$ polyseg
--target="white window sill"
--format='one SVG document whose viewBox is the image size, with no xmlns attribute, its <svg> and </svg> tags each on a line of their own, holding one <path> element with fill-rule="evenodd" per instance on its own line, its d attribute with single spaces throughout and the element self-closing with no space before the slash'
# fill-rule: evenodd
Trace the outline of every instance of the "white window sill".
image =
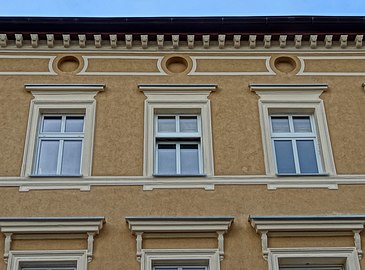
<svg viewBox="0 0 365 270">
<path fill-rule="evenodd" d="M 208 175 L 204 174 L 154 174 L 151 176 L 156 177 L 205 177 Z"/>
<path fill-rule="evenodd" d="M 29 174 L 29 177 L 34 178 L 64 178 L 62 177 L 71 178 L 80 178 L 84 176 L 80 174 L 78 175 L 48 175 L 44 174 L 44 175 L 31 174 L 30 176 Z"/>
<path fill-rule="evenodd" d="M 277 173 L 276 176 L 279 177 L 306 177 L 310 176 L 317 177 L 315 176 L 322 177 L 329 176 L 329 174 L 327 173 L 307 173 L 299 174 L 291 173 L 281 174 Z"/>
</svg>

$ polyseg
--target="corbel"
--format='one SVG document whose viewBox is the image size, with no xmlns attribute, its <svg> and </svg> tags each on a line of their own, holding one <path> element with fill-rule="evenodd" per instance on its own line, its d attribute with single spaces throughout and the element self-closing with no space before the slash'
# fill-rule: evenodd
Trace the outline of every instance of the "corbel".
<svg viewBox="0 0 365 270">
<path fill-rule="evenodd" d="M 330 48 L 332 47 L 332 43 L 333 35 L 326 35 L 325 38 L 325 48 Z"/>
<path fill-rule="evenodd" d="M 295 35 L 294 40 L 295 38 L 295 46 L 296 48 L 300 48 L 301 46 L 302 39 L 302 35 Z"/>
<path fill-rule="evenodd" d="M 15 40 L 17 49 L 18 48 L 22 47 L 23 43 L 23 35 L 21 34 L 15 34 Z"/>
<path fill-rule="evenodd" d="M 317 46 L 317 41 L 318 35 L 310 35 L 310 41 L 309 39 L 310 43 L 310 48 L 315 49 Z"/>
<path fill-rule="evenodd" d="M 147 49 L 148 45 L 148 35 L 140 35 L 141 42 L 142 46 L 143 49 Z"/>
<path fill-rule="evenodd" d="M 101 45 L 102 41 L 102 38 L 100 34 L 98 35 L 94 35 L 94 40 L 96 49 L 97 48 L 101 48 L 102 44 Z"/>
<path fill-rule="evenodd" d="M 86 46 L 86 35 L 82 34 L 81 34 L 79 35 L 78 36 L 79 40 L 79 44 L 80 48 L 85 48 Z"/>
<path fill-rule="evenodd" d="M 271 37 L 273 36 L 269 35 L 264 35 L 264 47 L 266 48 L 270 48 L 271 44 Z"/>
<path fill-rule="evenodd" d="M 14 233 L 4 233 L 5 237 L 4 244 L 4 253 L 3 257 L 6 264 L 7 264 L 10 250 L 11 248 L 12 238 L 12 234 Z"/>
<path fill-rule="evenodd" d="M 202 36 L 203 42 L 203 46 L 206 50 L 207 49 L 209 48 L 210 40 L 210 35 L 204 35 Z"/>
<path fill-rule="evenodd" d="M 7 34 L 0 34 L 0 46 L 3 48 L 7 46 Z"/>
<path fill-rule="evenodd" d="M 238 49 L 239 47 L 240 49 L 241 35 L 235 35 L 233 36 L 234 48 Z"/>
<path fill-rule="evenodd" d="M 225 41 L 226 35 L 220 34 L 222 35 L 218 35 L 218 41 L 220 50 L 221 49 L 223 49 L 225 45 Z"/>
<path fill-rule="evenodd" d="M 262 231 L 261 234 L 261 238 L 262 252 L 264 260 L 268 261 L 268 235 L 267 237 L 268 231 Z"/>
<path fill-rule="evenodd" d="M 71 45 L 70 44 L 71 39 L 69 34 L 64 34 L 62 35 L 63 39 L 63 45 L 66 49 L 67 48 Z"/>
<path fill-rule="evenodd" d="M 341 48 L 345 48 L 347 47 L 347 43 L 348 35 L 341 35 L 340 38 L 340 46 Z"/>
<path fill-rule="evenodd" d="M 137 261 L 141 261 L 142 252 L 143 244 L 143 236 L 142 238 L 143 232 L 137 232 L 135 233 L 136 235 L 136 253 Z"/>
<path fill-rule="evenodd" d="M 280 48 L 284 48 L 286 47 L 287 35 L 280 35 L 279 38 L 279 44 Z"/>
<path fill-rule="evenodd" d="M 115 34 L 111 34 L 110 36 L 109 34 L 110 44 L 111 48 L 116 48 L 117 46 L 117 35 Z"/>
<path fill-rule="evenodd" d="M 354 242 L 359 258 L 359 260 L 361 260 L 363 256 L 363 253 L 361 243 L 361 238 L 360 234 L 361 230 L 353 230 L 354 236 Z"/>
<path fill-rule="evenodd" d="M 173 48 L 176 49 L 179 47 L 179 35 L 172 35 L 172 40 Z"/>
<path fill-rule="evenodd" d="M 363 35 L 356 35 L 355 40 L 355 45 L 357 49 L 358 47 L 358 49 L 362 47 L 363 37 Z"/>
<path fill-rule="evenodd" d="M 252 49 L 256 47 L 256 37 L 258 36 L 254 35 L 249 35 L 249 47 Z"/>
<path fill-rule="evenodd" d="M 162 49 L 164 45 L 164 35 L 157 35 L 157 44 L 159 49 Z"/>
<path fill-rule="evenodd" d="M 224 258 L 224 233 L 226 232 L 222 231 L 217 231 L 217 235 L 218 235 L 217 239 L 218 243 L 218 247 L 220 259 L 221 262 Z"/>
<path fill-rule="evenodd" d="M 127 49 L 131 49 L 132 47 L 133 36 L 130 34 L 127 35 L 126 33 L 125 37 L 126 47 Z"/>
<path fill-rule="evenodd" d="M 34 48 L 38 47 L 38 43 L 39 39 L 38 34 L 30 34 L 31 41 L 31 45 L 33 49 Z"/>
<path fill-rule="evenodd" d="M 46 34 L 47 42 L 48 49 L 49 48 L 53 48 L 54 46 L 54 34 Z"/>
<path fill-rule="evenodd" d="M 187 35 L 188 44 L 188 48 L 191 49 L 195 48 L 194 47 L 195 35 Z"/>
<path fill-rule="evenodd" d="M 88 262 L 91 262 L 92 260 L 93 253 L 94 237 L 94 233 L 92 232 L 88 232 L 87 235 L 88 235 L 87 242 L 87 256 Z"/>
</svg>

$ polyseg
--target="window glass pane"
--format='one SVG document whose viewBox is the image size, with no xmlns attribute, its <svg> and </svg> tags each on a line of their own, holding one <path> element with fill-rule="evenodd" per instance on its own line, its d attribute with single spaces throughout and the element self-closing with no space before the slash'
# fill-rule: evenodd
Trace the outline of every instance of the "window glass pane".
<svg viewBox="0 0 365 270">
<path fill-rule="evenodd" d="M 176 267 L 154 267 L 154 270 L 178 270 L 178 268 Z"/>
<path fill-rule="evenodd" d="M 82 116 L 67 116 L 66 119 L 65 132 L 83 132 L 84 122 L 84 117 Z"/>
<path fill-rule="evenodd" d="M 80 173 L 81 154 L 82 150 L 82 141 L 80 140 L 67 140 L 69 141 L 64 141 L 63 148 L 62 165 L 61 170 L 61 174 L 64 175 L 79 175 Z"/>
<path fill-rule="evenodd" d="M 181 170 L 181 174 L 199 174 L 199 160 L 198 145 L 196 144 L 183 144 L 181 145 L 180 146 L 180 154 Z"/>
<path fill-rule="evenodd" d="M 300 169 L 301 173 L 319 173 L 318 168 L 316 155 L 315 151 L 314 142 L 313 140 L 297 140 L 297 146 L 298 154 Z"/>
<path fill-rule="evenodd" d="M 44 116 L 43 121 L 42 128 L 42 132 L 61 132 L 61 128 L 62 118 L 61 116 Z"/>
<path fill-rule="evenodd" d="M 289 121 L 287 116 L 272 116 L 271 118 L 272 128 L 272 132 L 275 133 L 288 133 L 290 132 Z"/>
<path fill-rule="evenodd" d="M 292 142 L 289 140 L 275 140 L 274 143 L 276 159 L 278 173 L 296 173 L 294 159 L 292 146 Z"/>
<path fill-rule="evenodd" d="M 176 145 L 172 144 L 159 144 L 158 147 L 158 174 L 176 174 Z"/>
<path fill-rule="evenodd" d="M 158 132 L 176 132 L 176 123 L 175 116 L 158 116 Z"/>
<path fill-rule="evenodd" d="M 312 131 L 311 125 L 310 118 L 309 116 L 296 116 L 294 117 L 293 118 L 294 132 L 301 133 L 311 133 Z"/>
<path fill-rule="evenodd" d="M 57 173 L 57 165 L 58 157 L 59 141 L 57 140 L 42 140 L 40 143 L 38 167 L 37 174 L 44 175 L 48 175 L 48 174 L 52 175 Z"/>
<path fill-rule="evenodd" d="M 194 132 L 198 132 L 198 125 L 197 116 L 180 116 L 180 132 L 189 132 L 193 133 Z"/>
<path fill-rule="evenodd" d="M 204 267 L 184 267 L 181 269 L 186 270 L 206 270 L 206 268 Z"/>
</svg>

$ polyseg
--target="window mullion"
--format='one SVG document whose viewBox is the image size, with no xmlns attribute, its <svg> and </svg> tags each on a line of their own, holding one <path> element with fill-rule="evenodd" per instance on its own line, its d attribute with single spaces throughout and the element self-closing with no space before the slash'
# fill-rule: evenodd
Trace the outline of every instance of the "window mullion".
<svg viewBox="0 0 365 270">
<path fill-rule="evenodd" d="M 58 157 L 57 162 L 57 170 L 56 174 L 59 175 L 61 174 L 62 160 L 63 152 L 64 140 L 62 139 L 60 140 L 59 141 Z"/>
<path fill-rule="evenodd" d="M 301 173 L 299 161 L 297 146 L 296 141 L 297 143 L 297 139 L 293 139 L 291 140 L 292 144 L 292 148 L 294 160 L 295 165 L 296 173 L 299 174 Z"/>
<path fill-rule="evenodd" d="M 177 174 L 181 174 L 181 166 L 180 159 L 181 161 L 180 154 L 180 143 L 176 143 L 176 166 Z"/>
</svg>

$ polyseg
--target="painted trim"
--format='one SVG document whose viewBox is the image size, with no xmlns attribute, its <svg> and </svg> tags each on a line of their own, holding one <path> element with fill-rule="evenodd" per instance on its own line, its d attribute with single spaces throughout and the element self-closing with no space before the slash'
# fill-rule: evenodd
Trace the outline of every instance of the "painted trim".
<svg viewBox="0 0 365 270">
<path fill-rule="evenodd" d="M 338 261 L 345 261 L 343 269 L 348 270 L 360 270 L 360 264 L 358 258 L 356 249 L 352 247 L 325 247 L 319 248 L 314 247 L 312 248 L 270 248 L 268 254 L 268 262 L 269 270 L 280 270 L 282 265 L 285 260 L 295 259 L 295 265 L 304 266 L 308 263 L 314 262 L 318 263 L 319 260 L 323 264 L 327 265 L 332 264 L 338 264 Z"/>
<path fill-rule="evenodd" d="M 190 72 L 186 75 L 204 75 L 209 76 L 213 75 L 220 76 L 224 75 L 225 76 L 243 76 L 248 75 L 246 76 L 257 75 L 276 75 L 276 74 L 272 69 L 270 65 L 270 62 L 271 56 L 191 56 L 192 62 L 192 68 Z M 247 71 L 239 72 L 198 72 L 196 71 L 197 67 L 197 60 L 200 60 L 198 59 L 221 60 L 230 60 L 248 59 L 253 60 L 265 60 L 265 67 L 267 68 L 267 72 L 245 72 Z"/>
<path fill-rule="evenodd" d="M 5 72 L 4 71 L 0 72 L 0 75 L 57 75 L 53 68 L 53 64 L 56 57 L 57 56 L 46 56 L 38 55 L 40 56 L 30 55 L 0 55 L 0 59 L 49 59 L 48 67 L 49 71 L 47 72 L 17 72 L 13 71 Z"/>
<path fill-rule="evenodd" d="M 167 74 L 163 69 L 161 65 L 163 58 L 163 56 L 82 56 L 84 63 L 82 70 L 78 73 L 75 75 L 83 75 L 102 76 L 106 76 L 104 75 L 111 76 L 139 76 L 141 75 L 146 76 L 150 76 L 167 75 Z M 156 66 L 159 71 L 160 72 L 104 72 L 88 72 L 87 69 L 89 65 L 89 59 L 140 59 L 145 60 L 152 59 L 157 60 L 156 65 Z"/>
<path fill-rule="evenodd" d="M 50 263 L 51 265 L 59 263 L 64 263 L 66 262 L 75 263 L 76 270 L 87 270 L 87 250 L 25 250 L 21 251 L 11 251 L 9 255 L 9 260 L 7 270 L 18 270 L 22 269 L 22 265 L 33 262 L 37 263 L 44 262 Z"/>
<path fill-rule="evenodd" d="M 70 91 L 104 91 L 106 86 L 105 84 L 25 84 L 25 89 L 30 92 L 33 91 L 48 91 L 52 90 L 59 91 L 65 91 L 63 92 Z"/>
<path fill-rule="evenodd" d="M 143 187 L 143 190 L 150 191 L 157 189 L 204 189 L 208 191 L 215 190 L 216 186 L 235 185 L 266 185 L 268 190 L 287 189 L 323 189 L 338 190 L 339 186 L 360 185 L 365 185 L 365 175 L 360 175 L 305 176 L 287 176 L 283 177 L 264 175 L 213 176 L 199 177 L 157 177 L 135 176 L 105 176 L 61 177 L 0 177 L 0 187 L 18 187 L 20 192 L 26 192 L 34 190 L 71 190 L 90 191 L 92 187 L 123 186 L 130 186 Z"/>
<path fill-rule="evenodd" d="M 365 72 L 306 72 L 305 69 L 305 60 L 356 60 L 365 59 L 365 56 L 298 56 L 298 58 L 301 64 L 301 66 L 297 74 L 295 75 L 302 76 L 364 76 Z"/>
</svg>

